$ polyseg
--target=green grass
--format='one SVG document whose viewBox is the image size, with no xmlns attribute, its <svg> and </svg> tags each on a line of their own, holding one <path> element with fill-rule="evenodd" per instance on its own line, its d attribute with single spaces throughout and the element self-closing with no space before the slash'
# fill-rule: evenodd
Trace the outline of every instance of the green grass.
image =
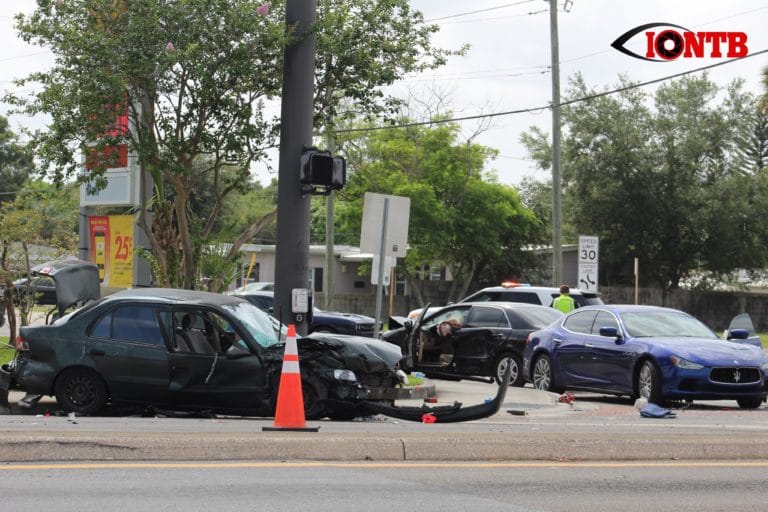
<svg viewBox="0 0 768 512">
<path fill-rule="evenodd" d="M 406 386 L 418 386 L 423 384 L 424 383 L 424 379 L 420 378 L 414 376 L 409 374 L 408 376 L 407 374 L 407 381 Z"/>
<path fill-rule="evenodd" d="M 764 350 L 768 350 L 768 333 L 758 333 L 759 336 L 761 340 L 762 346 Z"/>
<path fill-rule="evenodd" d="M 0 365 L 4 364 L 10 361 L 14 357 L 16 350 L 8 346 L 9 339 L 8 336 L 0 336 Z"/>
</svg>

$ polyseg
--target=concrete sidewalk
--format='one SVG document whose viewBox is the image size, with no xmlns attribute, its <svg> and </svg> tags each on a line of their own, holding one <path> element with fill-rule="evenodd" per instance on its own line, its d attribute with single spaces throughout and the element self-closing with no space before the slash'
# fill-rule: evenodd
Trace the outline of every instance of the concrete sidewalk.
<svg viewBox="0 0 768 512">
<path fill-rule="evenodd" d="M 708 408 L 678 411 L 676 420 L 642 419 L 629 401 L 602 397 L 577 397 L 573 404 L 558 402 L 558 396 L 529 388 L 510 388 L 503 408 L 491 418 L 466 423 L 424 424 L 377 416 L 354 422 L 311 421 L 306 424 L 319 427 L 319 432 L 262 432 L 262 427 L 273 425 L 272 419 L 229 417 L 72 417 L 55 415 L 55 404 L 49 399 L 42 400 L 35 414 L 0 416 L 0 435 L 3 439 L 0 460 L 7 462 L 64 461 L 193 461 L 197 460 L 288 461 L 583 461 L 768 460 L 768 408 L 746 411 L 715 404 Z M 437 381 L 439 402 L 463 401 L 466 405 L 481 402 L 495 391 L 494 385 Z M 12 393 L 12 403 L 22 395 Z"/>
</svg>

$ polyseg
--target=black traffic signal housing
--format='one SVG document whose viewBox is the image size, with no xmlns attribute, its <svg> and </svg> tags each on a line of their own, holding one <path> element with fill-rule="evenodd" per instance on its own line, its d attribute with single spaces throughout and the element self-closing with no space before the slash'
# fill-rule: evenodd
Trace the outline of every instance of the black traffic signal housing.
<svg viewBox="0 0 768 512">
<path fill-rule="evenodd" d="M 345 160 L 341 157 L 333 157 L 329 152 L 317 150 L 316 148 L 310 148 L 303 151 L 301 157 L 300 182 L 302 185 L 302 193 L 307 193 L 327 195 L 333 190 L 338 190 L 342 189 L 346 181 L 346 165 Z"/>
</svg>

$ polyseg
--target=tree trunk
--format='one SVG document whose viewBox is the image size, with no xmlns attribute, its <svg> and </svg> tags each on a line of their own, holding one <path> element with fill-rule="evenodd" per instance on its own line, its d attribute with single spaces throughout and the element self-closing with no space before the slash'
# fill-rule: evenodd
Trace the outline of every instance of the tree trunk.
<svg viewBox="0 0 768 512">
<path fill-rule="evenodd" d="M 181 245 L 183 262 L 183 274 L 182 287 L 190 290 L 195 289 L 196 277 L 195 257 L 193 247 L 186 210 L 189 196 L 189 192 L 179 178 L 174 182 L 176 193 L 174 204 Z"/>
</svg>

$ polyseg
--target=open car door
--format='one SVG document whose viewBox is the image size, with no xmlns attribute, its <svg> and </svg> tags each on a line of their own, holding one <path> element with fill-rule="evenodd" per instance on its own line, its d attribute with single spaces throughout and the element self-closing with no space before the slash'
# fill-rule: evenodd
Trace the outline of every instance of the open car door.
<svg viewBox="0 0 768 512">
<path fill-rule="evenodd" d="M 403 360 L 402 369 L 406 372 L 410 373 L 418 362 L 416 357 L 419 353 L 420 336 L 419 336 L 425 315 L 426 315 L 431 304 L 427 303 L 425 307 L 421 311 L 409 330 L 405 345 L 405 352 Z"/>
<path fill-rule="evenodd" d="M 762 348 L 761 338 L 756 333 L 754 326 L 748 313 L 743 313 L 736 316 L 732 319 L 728 328 L 724 334 L 724 338 L 729 341 L 740 343 L 753 345 L 759 348 Z M 733 336 L 733 332 L 740 329 L 748 331 L 748 337 L 744 338 Z"/>
</svg>

